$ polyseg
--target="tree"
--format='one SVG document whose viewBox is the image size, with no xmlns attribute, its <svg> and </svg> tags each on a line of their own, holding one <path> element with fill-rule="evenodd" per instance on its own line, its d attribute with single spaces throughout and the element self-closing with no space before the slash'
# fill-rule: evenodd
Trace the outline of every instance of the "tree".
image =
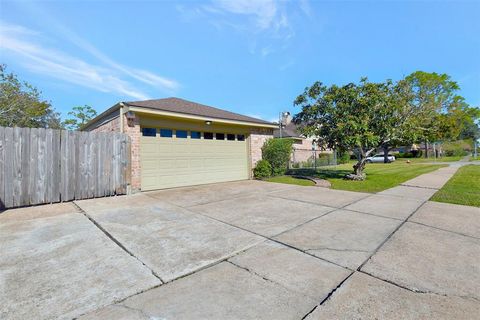
<svg viewBox="0 0 480 320">
<path fill-rule="evenodd" d="M 389 163 L 388 154 L 390 150 L 401 145 L 410 144 L 417 140 L 421 132 L 416 124 L 417 120 L 417 111 L 412 103 L 414 96 L 407 81 L 403 80 L 394 83 L 390 80 L 387 80 L 384 85 L 385 94 L 384 95 L 384 107 L 377 111 L 380 115 L 381 119 L 381 123 L 379 123 L 379 130 L 382 142 L 382 147 L 384 154 L 384 163 Z"/>
<path fill-rule="evenodd" d="M 455 92 L 459 90 L 459 85 L 446 74 L 429 73 L 421 71 L 417 71 L 404 78 L 409 86 L 413 96 L 412 103 L 416 109 L 417 117 L 416 128 L 421 131 L 425 146 L 425 157 L 427 157 L 428 143 L 446 137 L 445 133 L 452 129 L 452 124 L 448 122 L 453 119 L 447 116 L 449 110 L 454 103 L 458 101 L 461 97 L 457 96 Z"/>
<path fill-rule="evenodd" d="M 87 105 L 82 106 L 77 106 L 72 108 L 72 111 L 68 112 L 68 115 L 72 117 L 64 121 L 63 123 L 66 128 L 70 130 L 79 130 L 83 129 L 86 124 L 97 115 L 97 112 L 91 107 Z"/>
<path fill-rule="evenodd" d="M 348 175 L 350 179 L 365 179 L 364 171 L 367 157 L 378 148 L 387 144 L 396 143 L 405 139 L 412 134 L 408 131 L 412 126 L 411 120 L 414 114 L 410 104 L 404 104 L 404 99 L 408 99 L 408 95 L 404 91 L 407 86 L 403 82 L 399 85 L 395 85 L 390 81 L 383 83 L 374 83 L 368 82 L 367 78 L 362 78 L 359 84 L 350 83 L 341 87 L 334 85 L 327 87 L 320 82 L 316 82 L 310 87 L 305 89 L 304 93 L 297 97 L 294 104 L 301 107 L 302 111 L 295 116 L 294 120 L 299 126 L 302 133 L 307 136 L 316 136 L 320 144 L 325 145 L 329 148 L 343 152 L 354 150 L 360 155 L 358 161 L 353 167 L 355 175 Z"/>
<path fill-rule="evenodd" d="M 37 88 L 26 82 L 20 81 L 15 74 L 6 72 L 6 65 L 0 65 L 0 126 L 10 127 L 14 126 L 25 127 L 31 127 L 54 128 L 58 129 L 61 127 L 60 116 L 53 108 L 48 101 L 41 99 L 41 93 Z"/>
</svg>

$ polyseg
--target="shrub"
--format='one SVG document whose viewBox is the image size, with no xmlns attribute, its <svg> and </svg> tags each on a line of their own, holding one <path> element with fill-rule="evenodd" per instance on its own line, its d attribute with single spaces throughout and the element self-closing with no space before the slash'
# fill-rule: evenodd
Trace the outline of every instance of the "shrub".
<svg viewBox="0 0 480 320">
<path fill-rule="evenodd" d="M 468 142 L 464 140 L 461 140 L 457 141 L 447 142 L 443 143 L 442 147 L 446 156 L 464 156 L 468 154 L 468 151 L 471 151 L 471 146 Z"/>
<path fill-rule="evenodd" d="M 349 162 L 350 158 L 350 156 L 348 152 L 344 152 L 339 154 L 337 160 L 339 164 L 344 164 Z"/>
<path fill-rule="evenodd" d="M 412 158 L 415 156 L 410 152 L 403 153 L 401 152 L 395 155 L 396 158 Z"/>
<path fill-rule="evenodd" d="M 270 177 L 272 173 L 272 167 L 268 161 L 263 159 L 258 161 L 253 171 L 254 177 L 258 179 L 264 179 Z"/>
<path fill-rule="evenodd" d="M 286 172 L 292 151 L 293 140 L 286 138 L 280 139 L 276 138 L 274 139 L 270 139 L 266 141 L 262 148 L 262 158 L 270 163 L 272 170 L 272 175 L 280 175 Z"/>
</svg>

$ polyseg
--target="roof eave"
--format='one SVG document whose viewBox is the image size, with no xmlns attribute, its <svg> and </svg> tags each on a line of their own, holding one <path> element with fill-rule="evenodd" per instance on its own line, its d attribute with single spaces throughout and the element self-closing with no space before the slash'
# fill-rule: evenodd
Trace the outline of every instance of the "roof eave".
<svg viewBox="0 0 480 320">
<path fill-rule="evenodd" d="M 87 123 L 81 130 L 82 131 L 86 131 L 102 118 L 114 112 L 120 108 L 122 102 L 119 102 L 106 110 L 89 121 Z"/>
<path fill-rule="evenodd" d="M 128 110 L 130 111 L 147 114 L 159 115 L 184 119 L 194 120 L 209 121 L 228 124 L 240 125 L 252 127 L 271 128 L 273 129 L 279 127 L 275 124 L 271 123 L 259 123 L 255 122 L 245 121 L 226 119 L 189 114 L 167 111 L 159 110 L 143 107 L 128 105 Z"/>
</svg>

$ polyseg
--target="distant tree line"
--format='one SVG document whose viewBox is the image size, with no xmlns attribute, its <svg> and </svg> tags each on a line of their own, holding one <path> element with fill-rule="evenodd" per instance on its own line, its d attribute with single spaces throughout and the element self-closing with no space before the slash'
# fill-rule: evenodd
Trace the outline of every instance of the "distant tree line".
<svg viewBox="0 0 480 320">
<path fill-rule="evenodd" d="M 95 117 L 97 113 L 93 108 L 87 105 L 73 107 L 72 111 L 68 112 L 68 118 L 62 121 L 60 113 L 56 111 L 49 101 L 45 100 L 41 97 L 41 92 L 34 86 L 24 81 L 19 80 L 17 76 L 13 73 L 7 73 L 5 65 L 0 64 L 0 126 L 9 127 L 17 126 L 22 127 L 48 128 L 57 129 L 81 130 L 87 122 Z"/>
<path fill-rule="evenodd" d="M 377 149 L 384 149 L 385 159 L 391 149 L 399 146 L 420 142 L 428 143 L 442 140 L 475 139 L 480 138 L 479 120 L 480 116 L 480 109 L 468 105 L 463 97 L 457 94 L 460 88 L 448 75 L 417 71 L 398 81 L 372 82 L 363 77 L 358 83 L 350 83 L 343 86 L 332 85 L 327 86 L 320 82 L 316 82 L 295 99 L 294 105 L 301 107 L 301 111 L 293 119 L 300 127 L 300 131 L 307 136 L 316 137 L 320 145 L 343 152 L 354 150 L 358 155 L 358 161 L 354 166 L 354 172 L 349 178 L 364 180 L 364 170 L 367 157 Z"/>
</svg>

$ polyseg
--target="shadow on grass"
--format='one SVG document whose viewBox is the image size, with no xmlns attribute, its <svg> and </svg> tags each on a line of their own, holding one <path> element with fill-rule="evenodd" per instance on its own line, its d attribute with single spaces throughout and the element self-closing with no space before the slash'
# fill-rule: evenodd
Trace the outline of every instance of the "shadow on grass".
<svg viewBox="0 0 480 320">
<path fill-rule="evenodd" d="M 317 169 L 316 171 L 313 169 L 289 169 L 286 174 L 289 175 L 296 175 L 303 176 L 316 177 L 322 179 L 343 179 L 347 174 L 352 173 L 352 170 L 348 170 L 342 169 L 344 170 L 336 169 L 338 170 L 332 169 Z"/>
</svg>

